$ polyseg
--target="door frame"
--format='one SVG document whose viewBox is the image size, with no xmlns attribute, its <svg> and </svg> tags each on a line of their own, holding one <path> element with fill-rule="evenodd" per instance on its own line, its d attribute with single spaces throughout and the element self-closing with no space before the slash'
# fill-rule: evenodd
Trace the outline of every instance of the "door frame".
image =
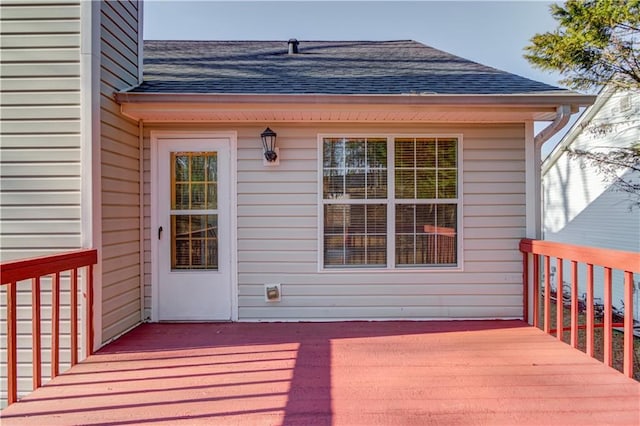
<svg viewBox="0 0 640 426">
<path fill-rule="evenodd" d="M 229 235 L 231 295 L 231 321 L 238 321 L 237 235 L 237 132 L 233 131 L 159 131 L 151 130 L 150 135 L 150 209 L 149 213 L 150 219 L 150 229 L 149 236 L 151 252 L 151 322 L 159 322 L 159 253 L 158 240 L 152 237 L 156 234 L 154 230 L 158 228 L 158 188 L 159 184 L 158 149 L 158 140 L 175 139 L 227 139 L 229 143 L 229 197 L 230 231 Z"/>
</svg>

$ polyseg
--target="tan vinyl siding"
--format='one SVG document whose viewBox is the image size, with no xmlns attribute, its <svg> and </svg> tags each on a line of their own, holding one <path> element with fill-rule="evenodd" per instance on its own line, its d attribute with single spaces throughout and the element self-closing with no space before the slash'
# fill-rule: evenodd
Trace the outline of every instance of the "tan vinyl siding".
<svg viewBox="0 0 640 426">
<path fill-rule="evenodd" d="M 138 81 L 137 55 L 138 51 L 138 21 L 137 2 L 101 2 L 101 39 L 100 98 L 101 138 L 102 214 L 102 341 L 106 342 L 124 332 L 140 322 L 140 253 L 139 249 L 140 221 L 139 195 L 140 189 L 138 124 L 120 115 L 119 106 L 113 99 L 114 92 L 136 85 Z"/>
<path fill-rule="evenodd" d="M 80 1 L 27 2 L 3 1 L 0 7 L 1 55 L 0 129 L 2 141 L 0 152 L 1 189 L 0 258 L 6 260 L 50 254 L 81 248 L 81 214 L 80 201 L 81 179 L 81 146 L 80 123 L 81 104 L 80 79 Z M 30 282 L 18 286 L 18 347 L 19 393 L 23 395 L 31 390 L 31 299 Z M 51 317 L 50 278 L 42 279 L 42 333 L 43 383 L 50 377 L 50 323 L 46 320 Z M 61 282 L 61 371 L 68 367 L 70 358 L 69 325 L 69 279 L 63 276 Z M 3 308 L 0 323 L 2 363 L 6 363 L 6 314 Z M 0 372 L 1 405 L 6 404 L 6 368 Z M 3 289 L 0 302 L 6 307 L 6 295 Z"/>
<path fill-rule="evenodd" d="M 283 124 L 272 127 L 278 134 L 280 166 L 263 167 L 259 136 L 265 125 L 157 125 L 145 131 L 145 315 L 150 316 L 151 299 L 149 174 L 150 166 L 149 130 L 198 131 L 238 131 L 237 174 L 238 269 L 239 317 L 240 321 L 275 320 L 312 320 L 426 318 L 513 318 L 522 316 L 521 259 L 518 254 L 518 242 L 525 234 L 524 125 L 445 125 Z M 318 133 L 379 135 L 412 134 L 462 134 L 463 140 L 463 271 L 407 270 L 385 271 L 379 270 L 318 272 Z M 264 302 L 264 283 L 282 283 L 282 302 L 271 304 Z"/>
</svg>

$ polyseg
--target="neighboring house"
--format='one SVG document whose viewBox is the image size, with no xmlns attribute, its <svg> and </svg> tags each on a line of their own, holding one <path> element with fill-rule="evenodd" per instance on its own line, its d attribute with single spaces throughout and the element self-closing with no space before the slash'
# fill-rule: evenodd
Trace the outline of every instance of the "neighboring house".
<svg viewBox="0 0 640 426">
<path fill-rule="evenodd" d="M 540 237 L 539 154 L 541 143 L 580 107 L 593 103 L 592 98 L 484 66 L 412 41 L 364 42 L 208 42 L 148 41 L 144 47 L 145 79 L 141 79 L 141 5 L 137 2 L 7 2 L 2 2 L 2 260 L 89 247 L 99 250 L 94 287 L 95 349 L 145 320 L 322 321 L 340 320 L 522 318 L 523 307 L 521 237 Z M 30 341 L 20 341 L 21 389 L 29 391 Z M 265 161 L 261 138 L 267 126 L 276 133 L 276 162 Z M 22 295 L 19 327 L 30 327 L 28 294 Z M 552 121 L 542 135 L 534 136 L 534 121 Z"/>
<path fill-rule="evenodd" d="M 567 243 L 629 251 L 640 252 L 640 208 L 638 195 L 632 195 L 617 189 L 599 173 L 596 167 L 580 158 L 569 158 L 568 150 L 583 150 L 605 152 L 618 148 L 627 148 L 640 143 L 640 96 L 637 92 L 605 89 L 600 94 L 594 104 L 588 108 L 543 163 L 542 173 L 543 181 L 543 239 Z M 614 274 L 613 299 L 614 308 L 623 309 L 623 273 Z M 639 293 L 640 276 L 635 275 L 634 318 L 640 319 Z M 602 270 L 596 269 L 596 297 L 602 298 Z M 637 172 L 633 177 L 631 170 L 621 170 L 619 175 L 624 175 L 626 179 L 640 179 Z M 580 293 L 585 293 L 584 274 L 581 270 Z M 568 274 L 563 280 L 566 284 L 571 279 Z"/>
</svg>

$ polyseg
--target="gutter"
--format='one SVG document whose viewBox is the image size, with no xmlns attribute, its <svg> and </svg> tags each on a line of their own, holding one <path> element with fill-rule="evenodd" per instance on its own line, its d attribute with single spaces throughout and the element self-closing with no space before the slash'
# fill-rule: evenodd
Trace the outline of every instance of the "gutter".
<svg viewBox="0 0 640 426">
<path fill-rule="evenodd" d="M 534 106 L 571 105 L 576 113 L 579 107 L 594 104 L 595 96 L 578 94 L 574 92 L 549 92 L 532 94 L 482 95 L 415 94 L 395 95 L 384 94 L 380 95 L 371 94 L 361 95 L 301 94 L 226 94 L 192 93 L 155 93 L 122 91 L 115 93 L 115 101 L 120 104 L 161 103 L 220 104 L 324 104 L 343 105 L 347 104 L 356 105 L 360 104 L 397 105 L 437 105 L 462 106 L 477 105 L 481 106 L 496 105 L 524 106 L 529 107 Z"/>
</svg>

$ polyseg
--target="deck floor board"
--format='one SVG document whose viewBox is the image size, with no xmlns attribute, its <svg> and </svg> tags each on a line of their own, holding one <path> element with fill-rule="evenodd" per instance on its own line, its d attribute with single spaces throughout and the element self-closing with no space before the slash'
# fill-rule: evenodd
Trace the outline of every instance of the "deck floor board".
<svg viewBox="0 0 640 426">
<path fill-rule="evenodd" d="M 387 322 L 143 324 L 1 413 L 2 425 L 123 425 L 146 424 L 296 425 L 570 425 L 640 425 L 640 384 L 548 335 L 519 321 L 449 321 L 417 322 Z"/>
</svg>

